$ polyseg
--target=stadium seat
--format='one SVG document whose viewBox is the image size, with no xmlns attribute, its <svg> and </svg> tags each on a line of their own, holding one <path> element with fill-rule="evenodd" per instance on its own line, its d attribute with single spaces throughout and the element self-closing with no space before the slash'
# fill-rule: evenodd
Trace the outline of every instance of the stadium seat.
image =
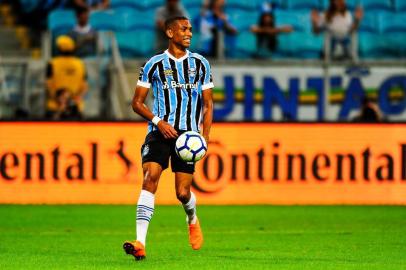
<svg viewBox="0 0 406 270">
<path fill-rule="evenodd" d="M 257 9 L 257 4 L 255 1 L 251 0 L 227 0 L 226 3 L 227 12 L 231 9 L 236 8 L 244 10 L 251 10 L 253 11 Z"/>
<path fill-rule="evenodd" d="M 118 31 L 123 29 L 123 22 L 122 18 L 114 11 L 112 10 L 109 10 L 105 11 L 95 11 L 90 14 L 90 25 L 95 29 L 99 31 Z"/>
<path fill-rule="evenodd" d="M 291 10 L 303 10 L 316 9 L 320 8 L 320 4 L 319 0 L 286 0 L 282 5 L 282 9 L 283 8 Z"/>
<path fill-rule="evenodd" d="M 186 9 L 188 14 L 189 14 L 189 18 L 191 19 L 193 23 L 193 27 L 196 27 L 194 22 L 199 20 L 201 9 L 201 7 L 199 6 L 193 6 L 195 7 L 190 7 Z"/>
<path fill-rule="evenodd" d="M 40 7 L 42 0 L 19 0 L 21 8 L 24 13 L 29 13 L 35 10 Z"/>
<path fill-rule="evenodd" d="M 317 36 L 311 33 L 297 32 L 287 34 L 279 35 L 278 38 L 278 47 L 277 52 L 281 55 L 286 57 L 301 58 L 310 58 L 315 59 L 320 58 L 321 53 L 323 46 L 323 36 L 319 35 Z"/>
<path fill-rule="evenodd" d="M 110 0 L 110 6 L 112 9 L 127 8 L 140 9 L 142 6 L 140 4 L 136 4 L 138 3 L 138 1 L 130 0 Z"/>
<path fill-rule="evenodd" d="M 386 35 L 370 33 L 360 33 L 359 38 L 359 50 L 361 58 L 391 58 L 395 57 L 399 55 L 398 49 L 391 43 L 391 38 Z"/>
<path fill-rule="evenodd" d="M 375 10 L 379 11 L 386 10 L 390 11 L 394 9 L 393 8 L 391 0 L 361 0 L 361 2 L 360 2 L 365 11 L 371 11 Z"/>
<path fill-rule="evenodd" d="M 406 1 L 404 0 L 394 0 L 394 7 L 396 11 L 406 11 Z"/>
<path fill-rule="evenodd" d="M 128 10 L 120 12 L 118 14 L 122 23 L 122 27 L 120 28 L 124 30 L 124 31 L 128 31 L 140 29 L 151 29 L 151 30 L 155 29 L 154 17 L 154 13 L 149 10 L 145 11 L 138 10 L 132 9 L 128 9 Z"/>
<path fill-rule="evenodd" d="M 360 23 L 359 30 L 359 32 L 362 32 L 379 33 L 381 28 L 379 21 L 380 22 L 379 16 L 373 13 L 366 13 L 362 19 Z"/>
<path fill-rule="evenodd" d="M 252 57 L 255 53 L 257 49 L 256 46 L 256 38 L 254 34 L 249 31 L 241 31 L 236 37 L 235 51 L 233 52 L 231 56 L 237 58 L 248 58 Z"/>
<path fill-rule="evenodd" d="M 189 10 L 187 9 L 194 7 L 198 7 L 200 10 L 202 7 L 202 3 L 204 3 L 200 0 L 186 0 L 188 1 L 183 1 L 182 3 L 185 8 L 185 9 Z"/>
<path fill-rule="evenodd" d="M 291 25 L 294 29 L 295 31 L 306 32 L 311 32 L 311 26 L 310 11 L 302 12 L 304 11 L 294 11 L 276 10 L 275 13 L 275 20 L 276 26 Z"/>
<path fill-rule="evenodd" d="M 252 25 L 257 24 L 260 14 L 256 12 L 249 10 L 247 10 L 231 9 L 228 13 L 230 21 L 233 26 L 237 28 L 238 31 L 245 31 L 249 30 Z"/>
<path fill-rule="evenodd" d="M 196 31 L 193 32 L 191 47 L 190 45 L 190 50 L 193 52 L 198 52 L 199 48 L 200 37 L 200 33 Z"/>
<path fill-rule="evenodd" d="M 73 10 L 57 9 L 49 13 L 48 18 L 48 29 L 51 31 L 52 35 L 57 36 L 59 35 L 68 33 L 76 24 L 76 18 L 75 14 Z"/>
<path fill-rule="evenodd" d="M 384 33 L 398 33 L 402 35 L 406 35 L 406 12 L 404 13 L 396 12 L 398 13 L 388 12 L 381 12 L 379 18 L 380 18 L 381 32 Z"/>
<path fill-rule="evenodd" d="M 140 29 L 136 31 L 117 32 L 116 37 L 120 51 L 123 57 L 129 58 L 136 57 L 151 57 L 154 49 L 155 32 L 148 29 Z"/>
<path fill-rule="evenodd" d="M 144 10 L 150 10 L 154 11 L 157 8 L 164 5 L 165 3 L 165 1 L 161 0 L 136 0 L 137 4 Z"/>
</svg>

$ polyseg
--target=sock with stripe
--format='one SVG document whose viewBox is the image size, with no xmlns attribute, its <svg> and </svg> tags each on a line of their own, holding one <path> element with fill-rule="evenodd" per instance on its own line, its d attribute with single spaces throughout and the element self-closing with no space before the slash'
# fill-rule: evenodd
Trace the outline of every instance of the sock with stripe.
<svg viewBox="0 0 406 270">
<path fill-rule="evenodd" d="M 196 218 L 196 198 L 193 192 L 191 192 L 191 196 L 189 202 L 188 202 L 185 204 L 183 204 L 183 207 L 187 215 L 188 219 L 187 218 L 189 224 L 195 224 L 197 219 Z"/>
<path fill-rule="evenodd" d="M 151 193 L 145 190 L 142 190 L 140 194 L 137 207 L 136 226 L 137 240 L 143 244 L 145 247 L 146 241 L 146 234 L 147 236 L 148 227 L 154 211 L 154 194 Z"/>
</svg>

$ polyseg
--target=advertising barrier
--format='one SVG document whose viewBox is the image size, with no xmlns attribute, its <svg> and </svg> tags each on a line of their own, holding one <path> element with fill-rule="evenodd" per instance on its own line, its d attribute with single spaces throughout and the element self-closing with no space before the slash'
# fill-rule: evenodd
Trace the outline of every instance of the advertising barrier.
<svg viewBox="0 0 406 270">
<path fill-rule="evenodd" d="M 386 118 L 392 121 L 406 121 L 406 68 L 402 66 L 341 67 L 337 66 L 329 68 L 327 76 L 322 66 L 261 66 L 215 65 L 212 70 L 215 88 L 214 95 L 216 102 L 214 117 L 219 121 L 279 121 L 283 120 L 304 121 L 319 121 L 323 120 L 336 121 L 351 121 L 358 113 L 364 97 L 367 96 L 375 101 L 379 109 Z M 329 88 L 328 104 L 324 103 L 326 93 Z"/>
<path fill-rule="evenodd" d="M 193 183 L 193 190 L 197 195 L 199 204 L 406 204 L 406 124 L 282 124 L 260 123 L 219 123 L 213 125 L 207 157 L 196 164 L 196 171 Z M 142 171 L 140 148 L 146 133 L 146 123 L 95 123 L 1 122 L 0 127 L 0 203 L 33 204 L 95 203 L 108 204 L 135 204 L 141 187 Z M 158 204 L 177 204 L 173 176 L 169 169 L 161 177 L 156 199 Z"/>
</svg>

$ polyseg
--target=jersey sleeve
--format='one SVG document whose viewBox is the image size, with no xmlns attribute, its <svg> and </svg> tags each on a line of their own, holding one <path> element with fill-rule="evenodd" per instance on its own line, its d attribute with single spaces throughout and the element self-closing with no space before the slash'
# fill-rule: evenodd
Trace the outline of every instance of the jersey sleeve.
<svg viewBox="0 0 406 270">
<path fill-rule="evenodd" d="M 137 84 L 137 86 L 145 87 L 146 88 L 150 88 L 151 86 L 152 75 L 153 75 L 152 65 L 151 61 L 146 62 L 142 67 L 141 65 L 139 77 Z"/>
<path fill-rule="evenodd" d="M 201 80 L 202 86 L 202 90 L 210 89 L 214 87 L 214 86 L 212 78 L 211 68 L 209 62 L 205 59 L 203 59 L 202 64 L 203 64 L 202 67 L 203 71 Z"/>
</svg>

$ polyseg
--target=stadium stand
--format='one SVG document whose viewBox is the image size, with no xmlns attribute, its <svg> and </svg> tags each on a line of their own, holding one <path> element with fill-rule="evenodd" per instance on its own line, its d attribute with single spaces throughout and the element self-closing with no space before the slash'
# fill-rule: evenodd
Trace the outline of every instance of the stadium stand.
<svg viewBox="0 0 406 270">
<path fill-rule="evenodd" d="M 310 11 L 300 11 L 295 10 L 290 11 L 282 10 L 276 10 L 275 13 L 275 21 L 277 26 L 287 25 L 291 25 L 294 29 L 294 31 L 305 32 L 311 32 L 311 28 Z"/>
<path fill-rule="evenodd" d="M 59 35 L 68 33 L 75 25 L 76 23 L 76 19 L 75 14 L 73 10 L 61 9 L 57 9 L 52 11 L 51 11 L 48 16 L 48 28 L 51 32 L 53 36 L 57 36 Z"/>
<path fill-rule="evenodd" d="M 128 0 L 110 0 L 110 6 L 112 9 L 127 8 L 131 8 L 138 9 L 142 8 L 138 1 Z"/>
<path fill-rule="evenodd" d="M 128 9 L 120 12 L 118 9 L 119 13 L 118 23 L 123 25 L 122 26 L 122 27 L 125 31 L 141 29 L 148 29 L 152 31 L 155 29 L 154 24 L 150 23 L 154 21 L 154 14 L 151 9 L 144 11 L 133 9 Z"/>
<path fill-rule="evenodd" d="M 255 11 L 258 7 L 257 2 L 252 0 L 228 0 L 226 1 L 227 9 L 233 9 L 238 8 L 236 9 Z"/>
<path fill-rule="evenodd" d="M 390 0 L 362 0 L 360 3 L 360 4 L 367 12 L 378 11 L 386 10 L 389 11 L 393 10 L 392 1 Z"/>
<path fill-rule="evenodd" d="M 406 1 L 402 0 L 393 0 L 394 2 L 394 9 L 397 11 L 402 11 L 406 12 Z"/>
<path fill-rule="evenodd" d="M 238 34 L 236 38 L 236 42 L 235 51 L 233 56 L 237 58 L 241 58 L 243 59 L 252 57 L 256 51 L 256 39 L 254 35 L 249 31 L 247 30 L 248 31 L 243 31 Z"/>
<path fill-rule="evenodd" d="M 373 33 L 377 33 L 380 31 L 379 16 L 375 16 L 377 15 L 372 13 L 366 13 L 360 23 L 359 30 L 359 32 L 364 33 L 362 32 Z"/>
<path fill-rule="evenodd" d="M 138 29 L 134 31 L 117 32 L 116 35 L 117 40 L 120 51 L 123 57 L 144 57 L 153 54 L 153 50 L 154 44 L 153 40 L 155 40 L 155 33 L 147 29 Z"/>
<path fill-rule="evenodd" d="M 276 26 L 292 25 L 295 31 L 291 35 L 281 35 L 276 55 L 283 57 L 314 57 L 318 59 L 323 42 L 321 42 L 323 35 L 319 37 L 311 34 L 311 23 L 309 14 L 312 9 L 325 10 L 329 4 L 329 0 L 288 0 L 284 1 L 276 0 L 269 1 L 259 0 L 227 0 L 226 5 L 226 10 L 233 25 L 239 30 L 240 34 L 235 39 L 236 52 L 227 55 L 238 58 L 247 58 L 255 51 L 255 35 L 249 32 L 251 25 L 256 24 L 261 11 L 261 7 L 266 1 L 273 4 L 272 12 L 275 16 Z M 404 22 L 406 18 L 406 0 L 346 0 L 347 7 L 352 11 L 358 6 L 363 7 L 365 14 L 359 29 L 359 47 L 360 55 L 364 58 L 392 58 L 398 56 L 404 56 L 403 36 L 405 36 L 406 28 Z M 154 37 L 154 19 L 155 9 L 162 4 L 162 0 L 110 0 L 111 11 L 92 11 L 90 22 L 93 27 L 100 31 L 114 31 L 118 34 L 119 47 L 125 51 L 124 56 L 138 56 L 145 57 L 144 53 L 151 51 L 152 43 L 144 48 L 135 48 L 129 44 L 129 40 L 135 40 L 130 35 L 141 29 L 144 36 Z M 75 25 L 75 17 L 72 11 L 60 9 L 54 9 L 49 14 L 47 24 L 48 28 L 54 36 L 66 33 Z M 199 23 L 198 19 L 202 6 L 203 0 L 181 1 L 190 16 L 194 27 L 194 40 L 191 48 L 198 48 L 199 36 L 197 31 Z M 65 1 L 19 0 L 25 12 L 29 13 L 34 11 L 45 10 L 51 6 L 56 7 L 63 5 Z M 292 40 L 298 37 L 304 38 L 302 44 L 296 44 Z"/>
<path fill-rule="evenodd" d="M 118 31 L 122 30 L 123 25 L 122 23 L 121 16 L 115 12 L 110 10 L 106 11 L 95 11 L 90 14 L 90 25 L 95 29 L 99 31 Z"/>
<path fill-rule="evenodd" d="M 42 1 L 40 0 L 20 0 L 21 5 L 23 13 L 28 13 L 32 12 L 38 8 L 41 8 Z"/>
<path fill-rule="evenodd" d="M 404 35 L 406 31 L 406 12 L 402 13 L 385 12 L 381 12 L 379 18 L 380 16 L 380 20 L 381 32 L 384 33 L 397 33 L 400 35 Z"/>
<path fill-rule="evenodd" d="M 236 27 L 238 31 L 244 31 L 249 30 L 252 25 L 257 23 L 258 17 L 259 17 L 259 13 L 255 11 L 241 10 L 234 8 L 228 8 L 227 11 L 229 15 L 231 24 L 235 27 Z"/>
<path fill-rule="evenodd" d="M 320 4 L 319 0 L 286 0 L 282 6 L 284 8 L 290 10 L 303 10 L 316 9 L 320 8 Z"/>
<path fill-rule="evenodd" d="M 312 33 L 304 32 L 292 32 L 292 33 L 280 36 L 278 40 L 278 48 L 276 56 L 280 57 L 291 58 L 300 58 L 309 59 L 313 58 L 316 59 L 320 58 L 323 45 L 323 36 L 317 36 Z"/>
</svg>

